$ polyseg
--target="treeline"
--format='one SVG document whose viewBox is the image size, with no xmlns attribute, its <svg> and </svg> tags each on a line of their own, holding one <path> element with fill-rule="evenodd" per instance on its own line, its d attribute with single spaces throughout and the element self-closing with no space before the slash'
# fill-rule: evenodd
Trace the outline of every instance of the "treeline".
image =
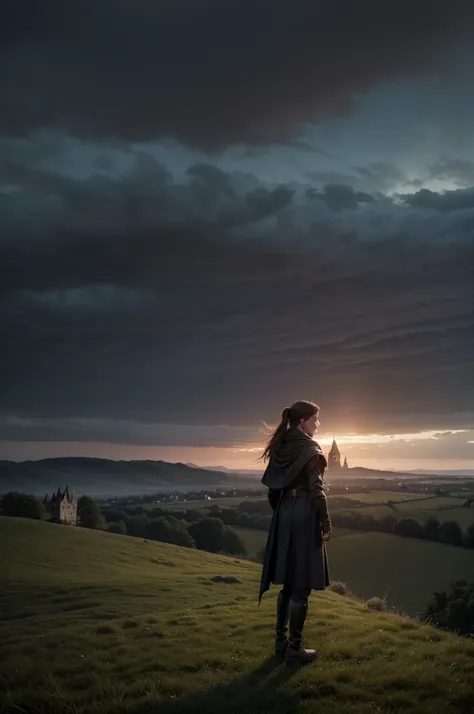
<svg viewBox="0 0 474 714">
<path fill-rule="evenodd" d="M 78 526 L 138 537 L 216 553 L 245 556 L 247 552 L 245 544 L 235 530 L 215 516 L 203 516 L 203 511 L 187 511 L 184 519 L 182 513 L 174 513 L 161 509 L 146 512 L 143 508 L 133 509 L 105 509 L 101 511 L 99 504 L 85 494 L 78 501 Z M 9 492 L 3 498 L 1 504 L 2 515 L 40 520 L 52 520 L 43 503 L 35 496 L 23 493 Z"/>
<path fill-rule="evenodd" d="M 170 510 L 158 508 L 147 510 L 142 507 L 127 507 L 123 508 L 103 508 L 102 513 L 108 531 L 204 550 L 209 552 L 243 556 L 247 554 L 246 546 L 235 529 L 231 527 L 235 522 L 231 524 L 214 513 L 205 516 L 201 510 Z"/>
<path fill-rule="evenodd" d="M 331 511 L 331 519 L 333 526 L 346 528 L 352 530 L 382 532 L 405 537 L 422 539 L 439 542 L 460 547 L 474 548 L 474 523 L 464 532 L 456 520 L 441 521 L 435 517 L 430 517 L 422 524 L 412 518 L 398 518 L 392 515 L 379 518 L 362 512 L 342 511 Z M 267 500 L 246 501 L 233 508 L 221 508 L 214 506 L 210 509 L 210 513 L 228 525 L 268 531 L 272 519 Z M 194 513 L 189 511 L 180 511 L 181 517 L 186 518 L 186 513 Z"/>
<path fill-rule="evenodd" d="M 222 508 L 216 505 L 210 507 L 206 512 L 206 517 L 212 517 L 221 520 L 224 525 L 231 527 L 239 527 L 265 530 L 269 529 L 272 518 L 267 501 L 246 501 L 231 508 Z M 159 507 L 151 509 L 146 509 L 141 506 L 128 506 L 126 507 L 104 507 L 102 512 L 107 522 L 112 523 L 122 521 L 129 524 L 137 524 L 159 518 L 173 518 L 190 524 L 203 518 L 203 511 L 198 509 L 175 509 L 171 510 Z M 129 532 L 130 525 L 127 525 L 127 532 Z"/>
<path fill-rule="evenodd" d="M 0 503 L 0 513 L 5 516 L 14 517 L 20 517 L 37 520 L 55 521 L 45 506 L 44 502 L 40 500 L 34 495 L 26 493 L 12 491 L 5 494 Z M 98 503 L 89 497 L 85 495 L 78 499 L 77 512 L 78 525 L 86 528 L 99 529 L 104 527 L 105 521 L 102 515 Z"/>
<path fill-rule="evenodd" d="M 457 521 L 451 520 L 441 522 L 435 517 L 430 517 L 422 524 L 412 518 L 404 518 L 398 519 L 392 516 L 387 516 L 379 519 L 370 514 L 365 515 L 351 512 L 341 513 L 335 512 L 331 517 L 332 525 L 354 530 L 384 532 L 406 537 L 434 541 L 460 547 L 474 548 L 474 523 L 464 533 Z"/>
</svg>

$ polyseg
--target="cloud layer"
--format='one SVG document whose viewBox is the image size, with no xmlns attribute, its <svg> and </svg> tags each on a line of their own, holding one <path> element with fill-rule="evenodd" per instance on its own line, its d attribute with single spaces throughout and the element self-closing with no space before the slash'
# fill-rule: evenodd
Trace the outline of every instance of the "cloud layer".
<svg viewBox="0 0 474 714">
<path fill-rule="evenodd" d="M 122 422 L 243 427 L 277 419 L 284 405 L 300 397 L 320 402 L 326 427 L 344 431 L 414 431 L 418 429 L 472 428 L 474 329 L 474 203 L 472 190 L 456 190 L 440 195 L 427 191 L 392 198 L 358 191 L 347 185 L 333 184 L 317 190 L 309 185 L 264 185 L 253 176 L 222 171 L 208 164 L 193 165 L 182 183 L 173 179 L 168 169 L 146 155 L 132 154 L 133 171 L 117 178 L 99 172 L 86 181 L 16 163 L 4 163 L 1 170 L 0 212 L 4 228 L 0 242 L 2 341 L 10 347 L 1 354 L 0 386 L 4 414 L 25 418 L 118 420 Z M 30 424 L 27 439 L 35 437 Z"/>
<path fill-rule="evenodd" d="M 2 96 L 0 132 L 14 135 L 51 125 L 80 136 L 103 138 L 120 137 L 133 141 L 169 136 L 194 146 L 217 150 L 235 143 L 260 144 L 294 136 L 298 124 L 349 110 L 352 100 L 386 78 L 412 76 L 418 72 L 439 71 L 439 61 L 452 51 L 452 42 L 473 23 L 474 7 L 471 0 L 432 1 L 400 0 L 392 8 L 377 0 L 334 0 L 316 3 L 311 0 L 231 0 L 200 3 L 190 0 L 156 3 L 145 0 L 110 2 L 45 0 L 41 3 L 19 0 L 2 12 L 0 79 L 8 89 Z"/>
</svg>

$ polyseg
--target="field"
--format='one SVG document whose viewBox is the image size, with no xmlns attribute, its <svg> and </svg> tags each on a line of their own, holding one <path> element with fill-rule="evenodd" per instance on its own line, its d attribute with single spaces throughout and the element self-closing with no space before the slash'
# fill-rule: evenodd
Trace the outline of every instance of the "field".
<svg viewBox="0 0 474 714">
<path fill-rule="evenodd" d="M 388 491 L 369 491 L 367 492 L 350 492 L 334 495 L 333 498 L 337 498 L 341 496 L 351 499 L 369 504 L 374 503 L 383 503 L 389 500 L 407 502 L 412 501 L 419 502 L 432 498 L 431 494 L 408 493 L 401 491 L 396 491 L 392 492 Z"/>
<path fill-rule="evenodd" d="M 155 508 L 159 508 L 171 510 L 205 510 L 209 509 L 213 506 L 217 506 L 220 508 L 228 508 L 237 506 L 246 500 L 254 501 L 259 500 L 266 500 L 265 496 L 255 496 L 245 498 L 241 497 L 218 498 L 213 498 L 209 501 L 205 500 L 169 502 L 161 502 L 142 504 L 137 503 L 133 505 L 141 505 L 146 510 L 151 510 Z"/>
<path fill-rule="evenodd" d="M 386 534 L 369 532 L 357 532 L 335 527 L 334 536 L 328 544 L 328 555 L 331 579 L 344 581 L 353 593 L 364 598 L 387 595 L 388 602 L 396 608 L 414 616 L 422 610 L 434 591 L 446 587 L 450 581 L 474 575 L 474 551 L 447 545 Z M 246 545 L 250 555 L 255 555 L 266 544 L 266 533 L 258 530 L 236 528 Z"/>
<path fill-rule="evenodd" d="M 398 508 L 401 508 L 405 510 L 409 510 L 413 509 L 418 510 L 429 510 L 451 508 L 461 508 L 466 499 L 464 499 L 448 496 L 436 496 L 418 501 L 407 501 L 402 504 L 396 504 Z M 474 508 L 473 513 L 474 515 Z"/>
<path fill-rule="evenodd" d="M 347 494 L 343 497 L 369 504 L 361 506 L 355 504 L 353 508 L 346 505 L 336 510 L 358 512 L 362 514 L 371 515 L 380 519 L 388 516 L 392 516 L 398 519 L 405 518 L 412 518 L 423 524 L 431 517 L 436 517 L 441 522 L 451 520 L 456 520 L 464 531 L 474 522 L 474 507 L 463 507 L 466 497 L 438 496 L 427 495 L 421 497 L 417 494 L 400 494 L 374 491 L 367 493 Z M 389 500 L 397 500 L 396 496 L 404 502 L 394 504 L 394 508 L 381 504 Z M 331 511 L 331 501 L 335 502 L 338 496 L 329 497 L 329 507 Z"/>
<path fill-rule="evenodd" d="M 1 592 L 0 711 L 42 714 L 211 714 L 321 712 L 327 714 L 390 713 L 396 711 L 468 714 L 474 706 L 474 643 L 404 618 L 369 611 L 364 604 L 329 592 L 312 596 L 305 634 L 307 643 L 317 646 L 321 659 L 304 669 L 285 668 L 272 654 L 276 588 L 272 589 L 258 609 L 256 599 L 260 567 L 254 564 L 129 537 L 17 519 L 0 518 L 1 566 L 4 586 Z M 335 538 L 332 545 L 357 536 Z M 230 583 L 215 581 L 231 577 Z"/>
<path fill-rule="evenodd" d="M 215 505 L 221 508 L 230 507 L 235 507 L 247 500 L 253 501 L 260 500 L 266 501 L 266 496 L 260 493 L 246 498 L 241 497 L 216 497 L 211 500 L 168 502 L 144 503 L 138 502 L 134 505 L 141 505 L 144 509 L 149 510 L 154 508 L 175 509 L 179 510 L 188 509 L 197 510 L 208 509 Z M 383 503 L 389 500 L 402 501 L 429 499 L 430 495 L 423 496 L 419 494 L 398 492 L 391 492 L 373 491 L 375 492 L 353 493 L 345 493 L 332 496 L 329 494 L 329 500 L 335 499 L 343 497 L 369 504 L 374 503 Z"/>
<path fill-rule="evenodd" d="M 337 510 L 358 512 L 362 514 L 372 515 L 379 519 L 389 516 L 393 516 L 397 518 L 412 518 L 423 524 L 429 517 L 434 516 L 441 521 L 456 520 L 464 531 L 474 522 L 474 507 L 469 508 L 463 507 L 466 497 L 434 496 L 430 494 L 423 494 L 385 491 L 373 491 L 371 492 L 349 493 L 333 495 L 329 495 L 329 507 L 333 512 Z M 266 497 L 255 495 L 246 499 L 241 497 L 227 498 L 216 498 L 211 500 L 142 504 L 144 509 L 149 510 L 156 508 L 161 508 L 169 510 L 202 510 L 204 514 L 215 505 L 220 508 L 235 507 L 247 500 L 252 501 L 259 500 L 266 501 Z M 349 499 L 354 501 L 354 507 L 346 505 L 340 509 L 336 502 L 341 498 Z M 402 502 L 395 503 L 395 509 L 384 504 L 389 500 Z M 359 506 L 356 502 L 361 502 L 368 505 Z"/>
</svg>

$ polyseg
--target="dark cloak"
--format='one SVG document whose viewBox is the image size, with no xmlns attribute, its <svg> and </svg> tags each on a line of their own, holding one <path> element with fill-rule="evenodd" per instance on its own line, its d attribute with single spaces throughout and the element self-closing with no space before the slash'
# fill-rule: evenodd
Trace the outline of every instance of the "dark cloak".
<svg viewBox="0 0 474 714">
<path fill-rule="evenodd" d="M 306 464 L 312 457 L 320 455 L 326 462 L 323 452 L 317 443 L 299 429 L 295 428 L 287 431 L 283 441 L 275 453 L 271 455 L 270 459 L 262 479 L 262 483 L 269 488 L 275 490 L 279 490 L 285 488 L 290 485 Z"/>
<path fill-rule="evenodd" d="M 329 578 L 326 548 L 321 531 L 331 529 L 327 509 L 327 501 L 322 486 L 322 478 L 327 462 L 318 444 L 297 428 L 287 432 L 281 445 L 271 457 L 261 482 L 270 489 L 270 503 L 274 503 L 274 512 L 268 536 L 262 572 L 259 601 L 272 582 L 278 584 L 292 583 L 297 587 L 319 590 L 329 586 Z M 287 492 L 290 486 L 298 491 L 294 494 Z"/>
</svg>

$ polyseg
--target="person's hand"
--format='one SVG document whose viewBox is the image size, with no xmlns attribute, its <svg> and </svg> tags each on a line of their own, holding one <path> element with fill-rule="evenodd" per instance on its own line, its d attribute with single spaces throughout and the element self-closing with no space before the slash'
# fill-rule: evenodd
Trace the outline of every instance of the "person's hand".
<svg viewBox="0 0 474 714">
<path fill-rule="evenodd" d="M 323 540 L 325 541 L 329 541 L 331 537 L 331 534 L 329 533 L 323 533 Z"/>
</svg>

